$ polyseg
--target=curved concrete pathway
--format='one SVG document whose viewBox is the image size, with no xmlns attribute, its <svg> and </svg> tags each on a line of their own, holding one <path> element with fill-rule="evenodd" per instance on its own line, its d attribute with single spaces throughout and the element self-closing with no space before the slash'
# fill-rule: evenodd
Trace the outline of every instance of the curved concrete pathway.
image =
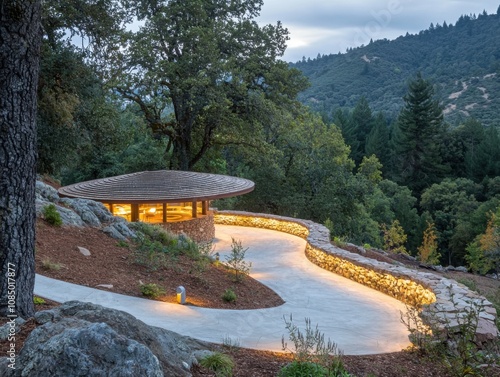
<svg viewBox="0 0 500 377">
<path fill-rule="evenodd" d="M 243 246 L 248 248 L 245 259 L 252 262 L 251 276 L 273 289 L 285 300 L 285 304 L 275 308 L 252 310 L 220 310 L 170 304 L 117 294 L 63 282 L 38 275 L 36 277 L 35 294 L 60 302 L 75 300 L 87 301 L 128 312 L 148 324 L 168 329 L 185 335 L 212 342 L 220 343 L 225 339 L 230 339 L 244 347 L 258 349 L 280 351 L 282 335 L 288 339 L 283 317 L 292 314 L 295 323 L 303 329 L 305 317 L 310 318 L 313 325 L 318 324 L 320 331 L 337 344 L 345 354 L 371 354 L 398 351 L 409 345 L 407 329 L 400 322 L 400 311 L 405 309 L 404 304 L 386 295 L 324 270 L 309 262 L 304 254 L 305 241 L 295 236 L 269 230 L 231 226 L 216 225 L 216 249 L 221 255 L 221 261 L 225 260 L 224 255 L 230 251 L 231 237 L 241 241 Z"/>
</svg>

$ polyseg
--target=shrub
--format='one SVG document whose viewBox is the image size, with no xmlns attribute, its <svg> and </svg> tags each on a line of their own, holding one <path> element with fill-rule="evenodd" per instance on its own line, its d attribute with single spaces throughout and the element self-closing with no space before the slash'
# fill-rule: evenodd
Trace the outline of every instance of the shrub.
<svg viewBox="0 0 500 377">
<path fill-rule="evenodd" d="M 338 247 L 341 248 L 343 248 L 347 246 L 347 242 L 345 237 L 334 236 L 333 239 L 333 244 Z"/>
<path fill-rule="evenodd" d="M 222 294 L 222 299 L 226 302 L 235 302 L 237 298 L 237 296 L 235 292 L 231 289 L 226 289 L 223 295 Z"/>
<path fill-rule="evenodd" d="M 389 229 L 384 223 L 381 227 L 384 235 L 384 240 L 385 250 L 395 254 L 399 253 L 404 254 L 408 254 L 408 253 L 404 245 L 407 240 L 407 236 L 404 231 L 398 220 L 394 220 Z"/>
<path fill-rule="evenodd" d="M 318 364 L 309 362 L 303 362 L 293 361 L 293 362 L 283 367 L 278 373 L 278 377 L 301 377 L 305 376 L 310 377 L 323 377 L 330 376 L 328 370 L 322 366 Z"/>
<path fill-rule="evenodd" d="M 215 352 L 207 356 L 200 360 L 200 365 L 205 368 L 215 373 L 216 377 L 227 377 L 231 376 L 234 366 L 234 362 L 229 356 L 219 352 Z"/>
<path fill-rule="evenodd" d="M 33 301 L 35 305 L 42 305 L 46 303 L 46 301 L 42 298 L 35 296 L 34 295 Z"/>
<path fill-rule="evenodd" d="M 149 298 L 156 299 L 160 297 L 165 295 L 165 290 L 161 287 L 156 284 L 152 283 L 147 283 L 149 284 L 144 284 L 140 285 L 140 289 L 142 294 L 147 297 Z"/>
<path fill-rule="evenodd" d="M 305 318 L 306 327 L 302 332 L 293 322 L 292 314 L 288 321 L 284 316 L 285 326 L 289 334 L 289 339 L 293 344 L 293 349 L 290 349 L 282 336 L 282 347 L 283 351 L 288 351 L 292 353 L 294 361 L 298 366 L 292 367 L 290 372 L 295 371 L 299 372 L 303 368 L 314 368 L 316 374 L 284 374 L 280 376 L 343 376 L 350 376 L 345 370 L 341 359 L 342 353 L 338 348 L 336 344 L 329 339 L 325 342 L 324 335 L 319 330 L 317 324 L 314 329 L 309 318 Z M 306 366 L 301 365 L 306 364 Z"/>
<path fill-rule="evenodd" d="M 131 227 L 135 230 L 137 235 L 134 240 L 135 246 L 135 251 L 134 251 L 136 263 L 143 265 L 153 270 L 170 267 L 179 255 L 185 255 L 196 262 L 193 266 L 193 271 L 200 273 L 206 270 L 210 262 L 210 257 L 212 250 L 212 244 L 208 243 L 199 245 L 183 234 L 176 235 L 157 225 L 153 225 L 139 222 L 140 223 L 131 223 Z"/>
<path fill-rule="evenodd" d="M 239 282 L 243 280 L 243 278 L 249 274 L 251 267 L 251 262 L 245 261 L 245 254 L 248 248 L 243 248 L 241 241 L 237 241 L 233 237 L 231 247 L 232 249 L 230 254 L 226 256 L 226 261 L 231 270 L 231 273 L 235 282 Z"/>
<path fill-rule="evenodd" d="M 61 216 L 57 210 L 56 206 L 54 204 L 50 204 L 46 206 L 45 206 L 43 210 L 43 214 L 45 221 L 46 221 L 50 224 L 56 226 L 60 226 L 62 225 L 62 221 Z"/>
</svg>

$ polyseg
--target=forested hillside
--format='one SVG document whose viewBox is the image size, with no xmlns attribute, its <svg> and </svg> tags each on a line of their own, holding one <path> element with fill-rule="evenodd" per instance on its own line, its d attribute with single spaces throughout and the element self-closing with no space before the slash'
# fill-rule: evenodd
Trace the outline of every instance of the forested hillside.
<svg viewBox="0 0 500 377">
<path fill-rule="evenodd" d="M 311 87 L 299 95 L 301 101 L 329 118 L 337 108 L 353 108 L 362 96 L 365 96 L 374 112 L 383 111 L 390 120 L 395 119 L 402 105 L 402 98 L 409 79 L 419 71 L 432 82 L 439 99 L 445 107 L 444 113 L 447 121 L 453 124 L 468 117 L 474 117 L 486 125 L 498 124 L 500 112 L 500 14 L 490 15 L 484 13 L 479 15 L 462 16 L 455 24 L 431 24 L 430 28 L 415 35 L 402 36 L 393 41 L 385 40 L 375 41 L 366 46 L 350 50 L 343 54 L 335 54 L 319 57 L 313 60 L 304 60 L 292 65 L 302 71 L 311 80 Z"/>
</svg>

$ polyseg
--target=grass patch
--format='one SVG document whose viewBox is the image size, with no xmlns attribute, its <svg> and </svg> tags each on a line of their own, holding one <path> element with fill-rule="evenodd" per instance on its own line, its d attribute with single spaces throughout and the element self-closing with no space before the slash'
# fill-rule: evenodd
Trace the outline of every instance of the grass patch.
<svg viewBox="0 0 500 377">
<path fill-rule="evenodd" d="M 50 271 L 57 271 L 61 270 L 64 266 L 63 264 L 51 261 L 49 258 L 46 258 L 42 260 L 41 264 L 43 269 Z"/>
<path fill-rule="evenodd" d="M 34 295 L 33 301 L 35 305 L 41 305 L 46 304 L 46 301 L 42 298 L 35 296 Z"/>
<path fill-rule="evenodd" d="M 477 284 L 474 280 L 466 278 L 459 278 L 458 277 L 457 282 L 462 284 L 466 286 L 468 288 L 473 291 L 478 292 Z"/>
<path fill-rule="evenodd" d="M 208 369 L 209 371 L 214 372 L 217 377 L 228 377 L 232 376 L 232 372 L 234 367 L 234 362 L 231 357 L 225 354 L 219 352 L 215 352 L 207 356 L 200 360 L 200 365 L 204 368 Z"/>
</svg>

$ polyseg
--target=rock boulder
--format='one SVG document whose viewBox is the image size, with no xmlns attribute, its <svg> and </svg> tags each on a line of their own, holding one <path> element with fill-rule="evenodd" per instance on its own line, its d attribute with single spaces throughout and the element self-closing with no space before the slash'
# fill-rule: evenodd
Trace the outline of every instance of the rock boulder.
<svg viewBox="0 0 500 377">
<path fill-rule="evenodd" d="M 0 359 L 0 375 L 17 376 L 125 376 L 161 376 L 184 377 L 191 376 L 185 365 L 191 366 L 197 362 L 197 356 L 209 352 L 206 343 L 163 329 L 147 325 L 129 314 L 122 311 L 106 308 L 95 304 L 76 301 L 69 301 L 57 308 L 36 313 L 35 320 L 41 325 L 30 334 L 19 356 L 17 365 L 23 367 L 10 374 L 3 367 Z"/>
</svg>

